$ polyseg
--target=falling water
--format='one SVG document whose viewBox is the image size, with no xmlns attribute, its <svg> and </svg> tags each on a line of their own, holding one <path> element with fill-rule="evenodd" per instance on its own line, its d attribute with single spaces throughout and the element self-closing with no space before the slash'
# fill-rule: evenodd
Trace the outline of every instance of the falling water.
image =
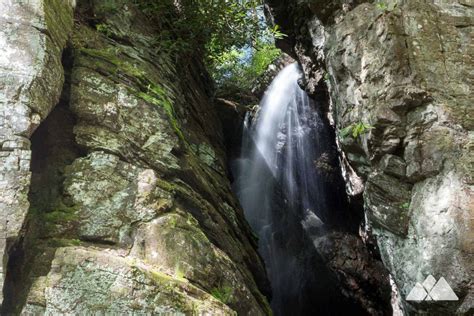
<svg viewBox="0 0 474 316">
<path fill-rule="evenodd" d="M 326 219 L 328 215 L 325 189 L 320 180 L 317 163 L 324 153 L 325 145 L 321 140 L 320 131 L 325 127 L 313 102 L 297 83 L 301 75 L 298 64 L 292 64 L 283 69 L 269 87 L 254 118 L 247 116 L 244 125 L 242 156 L 236 164 L 237 179 L 234 188 L 243 207 L 247 219 L 259 238 L 259 250 L 266 264 L 273 294 L 272 307 L 276 315 L 300 315 L 315 311 L 314 305 L 318 297 L 330 281 L 324 275 L 324 268 L 311 241 L 324 232 Z"/>
</svg>

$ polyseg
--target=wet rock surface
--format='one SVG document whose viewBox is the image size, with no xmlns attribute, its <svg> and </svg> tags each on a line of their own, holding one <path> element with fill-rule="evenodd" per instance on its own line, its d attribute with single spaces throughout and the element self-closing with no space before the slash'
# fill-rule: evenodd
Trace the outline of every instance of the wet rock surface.
<svg viewBox="0 0 474 316">
<path fill-rule="evenodd" d="M 384 315 L 392 313 L 391 307 L 386 302 L 390 300 L 390 288 L 382 285 L 386 284 L 387 273 L 381 261 L 373 260 L 374 254 L 370 253 L 367 246 L 359 237 L 352 234 L 340 232 L 332 232 L 314 240 L 315 246 L 324 261 L 326 266 L 337 276 L 337 280 L 341 287 L 343 293 L 348 297 L 357 302 L 357 305 L 364 307 L 358 312 L 356 308 L 352 311 L 354 314 L 363 313 L 367 313 L 373 315 Z"/>
</svg>

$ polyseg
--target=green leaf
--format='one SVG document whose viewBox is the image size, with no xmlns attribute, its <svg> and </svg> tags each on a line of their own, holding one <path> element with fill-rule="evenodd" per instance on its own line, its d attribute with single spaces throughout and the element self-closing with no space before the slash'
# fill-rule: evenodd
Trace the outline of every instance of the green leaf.
<svg viewBox="0 0 474 316">
<path fill-rule="evenodd" d="M 369 124 L 361 122 L 359 122 L 350 125 L 344 128 L 340 131 L 340 135 L 342 138 L 346 137 L 350 134 L 355 139 L 366 133 L 370 130 L 374 128 L 374 127 Z"/>
<path fill-rule="evenodd" d="M 344 128 L 340 131 L 340 136 L 343 138 L 347 136 L 351 133 L 353 126 L 354 125 L 350 125 Z"/>
</svg>

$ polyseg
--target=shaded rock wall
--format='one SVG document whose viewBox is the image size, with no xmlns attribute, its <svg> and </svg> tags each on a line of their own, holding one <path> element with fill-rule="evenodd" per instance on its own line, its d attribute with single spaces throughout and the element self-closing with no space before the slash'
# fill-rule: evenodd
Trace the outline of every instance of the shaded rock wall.
<svg viewBox="0 0 474 316">
<path fill-rule="evenodd" d="M 237 314 L 261 315 L 270 313 L 267 300 L 262 293 L 269 295 L 263 264 L 255 249 L 256 242 L 231 191 L 226 170 L 225 151 L 220 123 L 210 101 L 209 80 L 198 55 L 188 54 L 178 62 L 160 46 L 159 26 L 127 2 L 94 1 L 80 3 L 74 17 L 71 7 L 55 18 L 55 23 L 64 22 L 55 32 L 43 30 L 34 36 L 48 35 L 36 50 L 26 50 L 31 66 L 27 75 L 48 73 L 49 77 L 35 77 L 43 91 L 30 86 L 15 87 L 19 80 L 7 81 L 14 65 L 8 64 L 5 56 L 1 84 L 15 91 L 2 96 L 7 105 L 2 123 L 11 128 L 25 128 L 21 132 L 23 148 L 13 149 L 6 140 L 17 140 L 2 127 L 2 140 L 7 174 L 0 184 L 12 187 L 11 191 L 2 190 L 2 204 L 11 201 L 16 208 L 1 205 L 4 218 L 18 218 L 17 223 L 1 230 L 13 243 L 4 256 L 4 265 L 9 267 L 3 292 L 6 298 L 2 313 L 44 314 L 85 313 L 134 313 Z M 58 9 L 54 1 L 37 1 L 40 12 Z M 27 103 L 24 112 L 16 114 L 16 97 Z M 38 62 L 38 58 L 52 53 L 53 66 Z M 44 106 L 34 111 L 36 120 L 32 122 L 26 107 Z M 14 8 L 20 15 L 29 12 L 29 7 L 18 4 Z M 63 59 L 65 77 L 60 60 L 62 48 L 70 37 Z M 34 92 L 48 100 L 27 99 Z M 25 15 L 24 25 L 34 24 L 34 18 Z M 20 154 L 25 156 L 18 172 L 11 167 L 18 166 Z M 56 46 L 50 47 L 46 39 L 53 35 Z M 12 39 L 11 46 L 18 50 L 25 49 Z M 36 42 L 18 36 L 27 43 Z M 32 150 L 31 179 L 29 167 Z M 33 25 L 30 32 L 38 29 Z M 54 106 L 54 111 L 45 119 Z"/>
<path fill-rule="evenodd" d="M 461 300 L 456 302 L 420 303 L 405 303 L 408 312 L 412 311 L 434 313 L 472 312 L 473 233 L 472 130 L 473 126 L 471 97 L 472 49 L 471 37 L 474 13 L 472 1 L 383 1 L 375 3 L 371 1 L 301 1 L 269 0 L 275 20 L 289 36 L 281 45 L 300 61 L 305 72 L 307 91 L 316 95 L 328 88 L 331 102 L 331 115 L 339 132 L 338 138 L 345 158 L 348 190 L 351 194 L 363 193 L 369 228 L 375 233 L 384 263 L 393 276 L 404 299 L 416 282 L 422 282 L 430 273 L 437 279 L 444 276 Z"/>
<path fill-rule="evenodd" d="M 25 2 L 2 0 L 0 4 L 1 9 L 0 20 L 2 27 L 0 31 L 0 45 L 2 49 L 0 56 L 0 209 L 2 217 L 0 224 L 0 252 L 2 259 L 0 274 L 0 286 L 3 286 L 10 249 L 17 243 L 29 206 L 27 198 L 30 179 L 29 167 L 31 156 L 29 139 L 35 129 L 48 114 L 59 99 L 63 80 L 63 73 L 61 63 L 61 52 L 66 43 L 67 36 L 72 27 L 72 5 L 67 1 L 54 0 L 46 1 L 29 1 Z M 0 303 L 4 299 L 0 293 Z"/>
</svg>

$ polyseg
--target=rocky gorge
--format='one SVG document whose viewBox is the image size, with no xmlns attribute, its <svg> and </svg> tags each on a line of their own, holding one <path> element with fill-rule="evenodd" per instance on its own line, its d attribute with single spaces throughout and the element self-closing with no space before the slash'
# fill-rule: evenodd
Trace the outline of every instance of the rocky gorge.
<svg viewBox="0 0 474 316">
<path fill-rule="evenodd" d="M 268 23 L 278 24 L 286 36 L 276 42 L 287 55 L 268 71 L 247 99 L 216 95 L 200 50 L 178 57 L 167 53 L 163 36 L 173 24 L 149 18 L 136 1 L 122 0 L 106 1 L 38 0 L 22 1 L 0 0 L 0 167 L 1 255 L 1 315 L 270 315 L 354 314 L 386 315 L 468 315 L 474 311 L 473 282 L 473 204 L 472 37 L 474 2 L 467 0 L 392 0 L 382 1 L 334 0 L 322 1 L 268 0 L 265 7 Z M 323 186 L 326 198 L 325 229 L 310 238 L 303 234 L 274 234 L 297 258 L 299 246 L 315 248 L 304 264 L 310 284 L 298 298 L 286 303 L 288 310 L 271 310 L 273 276 L 261 253 L 261 247 L 233 187 L 237 177 L 231 166 L 242 150 L 242 124 L 249 105 L 256 104 L 277 72 L 292 61 L 299 64 L 304 75 L 298 82 L 312 101 L 321 121 L 318 144 L 324 151 L 314 163 L 314 175 Z M 445 278 L 459 299 L 455 301 L 406 300 L 415 285 L 430 276 Z M 288 227 L 293 220 L 299 233 L 302 219 L 285 215 L 288 205 L 283 192 L 275 192 L 275 207 Z"/>
</svg>

